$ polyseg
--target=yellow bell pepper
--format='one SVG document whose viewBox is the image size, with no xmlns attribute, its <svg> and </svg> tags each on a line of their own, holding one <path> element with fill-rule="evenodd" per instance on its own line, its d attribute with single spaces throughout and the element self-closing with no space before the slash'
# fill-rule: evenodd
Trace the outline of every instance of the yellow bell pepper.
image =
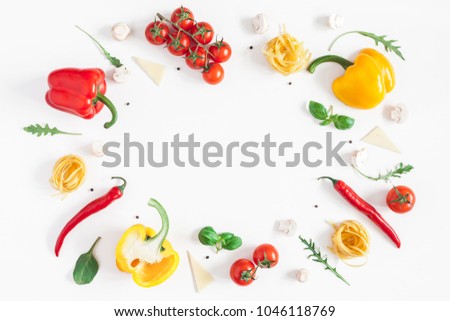
<svg viewBox="0 0 450 321">
<path fill-rule="evenodd" d="M 174 251 L 170 243 L 165 239 L 169 229 L 169 220 L 166 212 L 159 202 L 153 199 L 149 199 L 148 205 L 156 208 L 162 219 L 162 225 L 161 230 L 157 233 L 152 229 L 141 224 L 134 225 L 125 231 L 120 240 L 116 248 L 116 265 L 120 271 L 131 273 L 135 283 L 143 287 L 151 287 L 159 284 L 165 281 L 174 273 L 178 266 L 179 260 L 178 252 Z"/>
<path fill-rule="evenodd" d="M 393 67 L 387 58 L 379 52 L 373 49 L 362 49 L 353 63 L 341 57 L 333 55 L 329 55 L 318 58 L 309 65 L 308 69 L 312 74 L 318 65 L 325 62 L 335 62 L 341 65 L 345 70 L 344 75 L 335 79 L 332 86 L 335 96 L 345 104 L 352 107 L 363 109 L 369 109 L 378 105 L 384 98 L 395 86 L 395 75 Z"/>
</svg>

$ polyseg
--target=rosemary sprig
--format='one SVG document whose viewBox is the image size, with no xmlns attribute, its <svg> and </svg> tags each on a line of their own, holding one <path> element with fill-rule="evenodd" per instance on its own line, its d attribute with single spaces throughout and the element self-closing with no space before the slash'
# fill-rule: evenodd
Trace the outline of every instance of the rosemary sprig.
<svg viewBox="0 0 450 321">
<path fill-rule="evenodd" d="M 379 174 L 378 177 L 372 177 L 365 174 L 360 171 L 356 166 L 352 165 L 352 166 L 355 170 L 357 172 L 364 177 L 371 180 L 375 181 L 382 180 L 389 181 L 390 178 L 400 178 L 402 174 L 406 174 L 410 172 L 414 167 L 413 166 L 408 164 L 409 165 L 404 166 L 404 165 L 405 164 L 401 163 L 395 169 L 391 170 L 387 173 L 384 175 Z"/>
<path fill-rule="evenodd" d="M 30 125 L 26 127 L 23 128 L 24 131 L 32 134 L 33 135 L 37 135 L 38 138 L 42 135 L 46 135 L 50 134 L 52 136 L 57 134 L 76 135 L 82 135 L 79 133 L 72 133 L 61 131 L 55 127 L 52 128 L 51 129 L 47 123 L 43 128 L 41 125 L 37 124 L 35 125 Z"/>
<path fill-rule="evenodd" d="M 334 274 L 340 279 L 348 285 L 350 285 L 336 270 L 336 268 L 331 267 L 328 262 L 326 257 L 323 257 L 321 253 L 319 248 L 317 248 L 314 242 L 310 239 L 309 242 L 305 239 L 300 236 L 299 235 L 299 239 L 307 246 L 303 249 L 311 251 L 311 253 L 308 257 L 308 259 L 312 257 L 313 261 L 321 263 L 325 266 L 325 270 L 329 270 L 330 271 Z"/>
<path fill-rule="evenodd" d="M 394 42 L 397 42 L 397 40 L 388 40 L 386 39 L 387 35 L 383 35 L 379 36 L 369 32 L 361 31 L 350 31 L 342 34 L 333 40 L 328 49 L 330 51 L 335 42 L 340 38 L 345 35 L 353 33 L 357 33 L 364 36 L 371 38 L 374 40 L 376 45 L 380 43 L 385 47 L 386 52 L 392 51 L 393 52 L 403 60 L 405 60 L 405 59 L 399 49 L 402 47 L 394 45 Z"/>
</svg>

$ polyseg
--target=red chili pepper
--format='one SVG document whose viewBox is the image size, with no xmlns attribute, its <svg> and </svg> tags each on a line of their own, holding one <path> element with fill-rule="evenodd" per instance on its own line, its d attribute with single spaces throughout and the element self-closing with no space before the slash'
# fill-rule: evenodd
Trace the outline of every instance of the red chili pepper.
<svg viewBox="0 0 450 321">
<path fill-rule="evenodd" d="M 352 205 L 357 209 L 364 214 L 373 222 L 395 243 L 398 248 L 400 248 L 401 244 L 400 240 L 393 228 L 389 225 L 377 210 L 371 205 L 363 199 L 352 189 L 343 181 L 334 179 L 330 177 L 324 176 L 317 179 L 327 179 L 331 180 L 336 191 L 345 199 Z"/>
<path fill-rule="evenodd" d="M 109 190 L 107 194 L 96 199 L 88 204 L 83 208 L 70 220 L 67 223 L 61 231 L 56 242 L 55 247 L 55 252 L 56 256 L 59 256 L 59 253 L 65 238 L 70 231 L 81 222 L 85 219 L 93 214 L 98 212 L 105 208 L 109 205 L 115 200 L 121 197 L 125 188 L 127 183 L 126 180 L 121 177 L 112 177 L 112 179 L 121 179 L 124 183 L 120 186 L 115 186 Z"/>
<path fill-rule="evenodd" d="M 86 119 L 90 119 L 100 112 L 104 105 L 108 107 L 112 114 L 112 120 L 104 124 L 105 129 L 111 127 L 117 120 L 117 112 L 112 102 L 105 96 L 106 88 L 105 74 L 103 70 L 97 68 L 87 69 L 65 68 L 56 70 L 50 73 L 48 77 L 48 81 L 49 89 L 46 94 L 46 100 L 49 105 L 54 108 L 66 112 L 71 113 Z"/>
</svg>

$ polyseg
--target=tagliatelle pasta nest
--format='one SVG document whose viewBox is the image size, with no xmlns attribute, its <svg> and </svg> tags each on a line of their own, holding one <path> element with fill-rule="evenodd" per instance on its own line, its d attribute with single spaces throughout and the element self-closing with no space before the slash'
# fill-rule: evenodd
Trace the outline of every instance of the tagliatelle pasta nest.
<svg viewBox="0 0 450 321">
<path fill-rule="evenodd" d="M 85 164 L 81 158 L 77 156 L 73 155 L 67 155 L 62 157 L 55 163 L 50 181 L 53 187 L 62 193 L 69 193 L 75 191 L 84 181 L 86 173 L 86 169 Z"/>
<path fill-rule="evenodd" d="M 367 256 L 369 248 L 369 237 L 367 231 L 362 224 L 353 220 L 347 220 L 338 225 L 333 224 L 334 230 L 335 230 L 332 236 L 332 242 L 333 246 L 329 249 L 347 264 L 353 266 L 359 266 L 363 265 L 367 262 Z M 361 264 L 350 264 L 346 261 L 363 256 L 366 260 Z"/>
<path fill-rule="evenodd" d="M 311 54 L 308 50 L 304 48 L 303 44 L 286 32 L 285 26 L 283 25 L 281 33 L 276 37 L 269 41 L 264 48 L 263 53 L 270 64 L 275 70 L 286 76 L 306 68 L 311 58 Z"/>
</svg>

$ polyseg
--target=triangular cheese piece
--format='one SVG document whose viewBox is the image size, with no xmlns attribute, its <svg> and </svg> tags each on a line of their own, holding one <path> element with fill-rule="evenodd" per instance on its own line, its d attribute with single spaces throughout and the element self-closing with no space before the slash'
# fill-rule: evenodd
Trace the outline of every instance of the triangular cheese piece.
<svg viewBox="0 0 450 321">
<path fill-rule="evenodd" d="M 160 86 L 165 70 L 165 66 L 160 64 L 156 63 L 136 57 L 132 57 L 135 61 L 142 69 L 154 82 L 157 86 Z"/>
<path fill-rule="evenodd" d="M 370 132 L 364 137 L 361 140 L 367 143 L 395 152 L 400 153 L 400 150 L 380 128 L 377 126 Z"/>
<path fill-rule="evenodd" d="M 187 251 L 187 253 L 193 277 L 197 292 L 201 291 L 209 285 L 214 280 L 211 274 L 203 268 L 197 260 Z"/>
</svg>

